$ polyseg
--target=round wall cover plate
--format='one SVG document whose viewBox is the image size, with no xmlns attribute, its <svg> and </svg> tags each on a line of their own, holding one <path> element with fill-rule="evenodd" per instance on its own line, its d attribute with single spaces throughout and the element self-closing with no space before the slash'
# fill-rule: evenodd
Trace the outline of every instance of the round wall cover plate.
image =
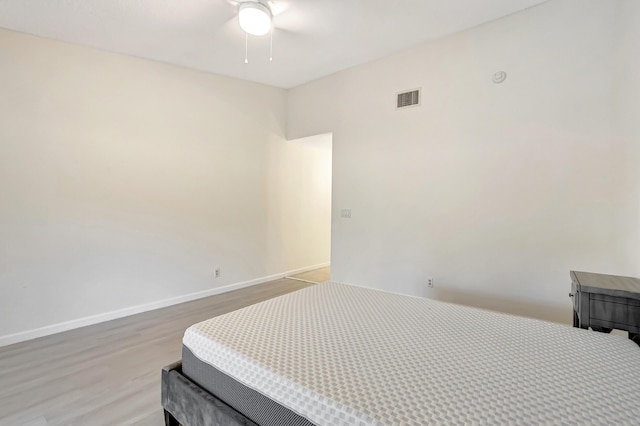
<svg viewBox="0 0 640 426">
<path fill-rule="evenodd" d="M 494 83 L 499 84 L 505 81 L 507 76 L 506 72 L 502 71 L 498 71 L 500 72 L 497 72 L 493 75 L 492 80 Z"/>
</svg>

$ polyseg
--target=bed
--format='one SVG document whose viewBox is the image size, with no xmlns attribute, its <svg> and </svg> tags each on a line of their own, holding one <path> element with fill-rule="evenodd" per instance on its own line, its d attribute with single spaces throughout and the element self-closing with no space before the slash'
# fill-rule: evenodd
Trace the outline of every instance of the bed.
<svg viewBox="0 0 640 426">
<path fill-rule="evenodd" d="M 162 400 L 167 425 L 213 425 L 308 426 L 466 424 L 638 424 L 640 420 L 640 347 L 626 338 L 441 302 L 336 283 L 316 285 L 193 325 L 184 333 L 182 361 L 162 369 Z"/>
</svg>

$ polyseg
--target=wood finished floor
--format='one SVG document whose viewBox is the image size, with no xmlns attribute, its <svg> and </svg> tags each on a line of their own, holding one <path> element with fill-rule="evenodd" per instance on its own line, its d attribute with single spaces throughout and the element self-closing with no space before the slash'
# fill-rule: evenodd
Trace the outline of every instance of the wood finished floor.
<svg viewBox="0 0 640 426">
<path fill-rule="evenodd" d="M 301 281 L 283 279 L 169 307 L 0 348 L 0 426 L 28 425 L 33 426 L 56 425 L 164 425 L 160 399 L 160 371 L 163 366 L 180 359 L 182 334 L 187 327 L 197 322 L 312 285 Z M 329 279 L 329 267 L 294 276 L 305 280 L 321 282 Z"/>
</svg>

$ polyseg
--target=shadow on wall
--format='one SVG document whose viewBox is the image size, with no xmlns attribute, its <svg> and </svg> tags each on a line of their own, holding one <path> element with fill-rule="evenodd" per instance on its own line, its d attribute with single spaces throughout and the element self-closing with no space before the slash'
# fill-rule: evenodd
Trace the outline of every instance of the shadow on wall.
<svg viewBox="0 0 640 426">
<path fill-rule="evenodd" d="M 490 294 L 465 290 L 441 289 L 434 289 L 434 294 L 432 298 L 442 301 L 480 308 L 499 312 L 549 321 L 568 325 L 572 325 L 572 311 L 570 306 L 552 306 L 538 302 L 529 302 L 521 300 L 497 296 Z M 567 290 L 567 300 L 569 300 L 568 294 L 570 289 Z"/>
</svg>

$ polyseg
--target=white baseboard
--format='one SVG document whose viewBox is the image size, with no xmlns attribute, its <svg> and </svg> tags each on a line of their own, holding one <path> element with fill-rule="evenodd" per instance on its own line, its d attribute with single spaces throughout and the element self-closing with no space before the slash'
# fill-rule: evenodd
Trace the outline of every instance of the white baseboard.
<svg viewBox="0 0 640 426">
<path fill-rule="evenodd" d="M 324 267 L 329 266 L 329 262 L 319 264 L 251 280 L 228 285 L 203 291 L 153 302 L 130 307 L 64 322 L 8 335 L 0 336 L 0 347 L 38 338 L 82 327 L 112 320 L 178 304 L 206 297 L 263 283 L 283 278 L 287 276 L 301 273 Z"/>
</svg>

